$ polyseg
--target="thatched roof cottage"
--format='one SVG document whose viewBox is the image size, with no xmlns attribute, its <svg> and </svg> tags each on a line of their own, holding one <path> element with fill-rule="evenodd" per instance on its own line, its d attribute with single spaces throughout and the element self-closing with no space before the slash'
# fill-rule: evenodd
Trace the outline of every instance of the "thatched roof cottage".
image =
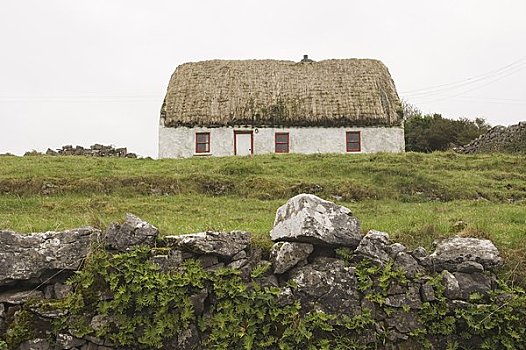
<svg viewBox="0 0 526 350">
<path fill-rule="evenodd" d="M 306 57 L 300 62 L 269 60 L 213 60 L 180 65 L 172 75 L 161 111 L 159 138 L 159 157 L 163 158 L 205 155 L 218 156 L 259 154 L 266 153 L 309 153 L 402 152 L 404 148 L 404 135 L 400 101 L 393 81 L 385 65 L 378 60 L 364 59 L 336 59 L 314 62 Z"/>
</svg>

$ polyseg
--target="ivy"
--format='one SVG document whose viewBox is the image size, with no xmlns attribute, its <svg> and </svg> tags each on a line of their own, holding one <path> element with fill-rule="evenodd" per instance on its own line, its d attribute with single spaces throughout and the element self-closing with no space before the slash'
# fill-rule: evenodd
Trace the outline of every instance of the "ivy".
<svg viewBox="0 0 526 350">
<path fill-rule="evenodd" d="M 242 278 L 239 271 L 226 268 L 206 272 L 196 260 L 186 260 L 174 272 L 163 272 L 150 260 L 152 253 L 149 248 L 139 248 L 125 253 L 111 254 L 102 250 L 94 250 L 87 259 L 83 268 L 69 282 L 75 289 L 65 300 L 57 301 L 53 307 L 69 311 L 55 326 L 55 332 L 67 330 L 78 337 L 89 335 L 110 340 L 119 347 L 139 349 L 161 348 L 170 340 L 196 325 L 201 333 L 201 345 L 207 349 L 257 350 L 374 349 L 383 346 L 387 335 L 384 322 L 375 320 L 371 310 L 365 308 L 357 315 L 330 314 L 314 309 L 304 309 L 299 302 L 290 303 L 280 299 L 280 288 L 261 286 L 257 280 L 267 274 L 272 266 L 266 262 L 252 269 L 250 283 Z M 523 290 L 503 286 L 488 295 L 473 294 L 467 307 L 453 310 L 449 307 L 440 274 L 426 282 L 433 287 L 435 298 L 432 302 L 424 302 L 418 312 L 418 320 L 421 326 L 410 334 L 426 348 L 433 347 L 429 339 L 444 338 L 449 350 L 458 349 L 476 339 L 482 339 L 480 347 L 484 349 L 525 349 L 526 329 L 526 296 Z M 405 286 L 422 277 L 409 278 L 390 261 L 382 265 L 365 260 L 357 265 L 355 271 L 358 290 L 389 316 L 394 309 L 384 304 L 392 286 Z M 202 317 L 195 314 L 191 296 L 206 290 L 210 301 Z M 26 330 L 22 316 L 18 325 L 12 325 L 10 333 L 15 343 Z M 293 289 L 298 287 L 291 279 L 287 286 Z M 94 328 L 93 319 L 96 314 L 99 322 Z M 411 312 L 408 307 L 401 307 L 404 312 Z"/>
<path fill-rule="evenodd" d="M 164 340 L 187 329 L 194 317 L 193 308 L 190 295 L 204 287 L 205 273 L 197 262 L 188 260 L 183 263 L 179 272 L 171 274 L 160 272 L 158 266 L 149 261 L 150 252 L 147 247 L 124 253 L 111 255 L 103 251 L 94 252 L 85 267 L 70 282 L 75 288 L 75 292 L 64 301 L 70 314 L 59 324 L 58 328 L 66 326 L 79 336 L 90 334 L 103 338 L 107 338 L 121 346 L 133 346 L 139 348 L 160 348 Z M 98 329 L 93 330 L 90 322 L 95 313 L 102 316 L 103 321 Z"/>
<path fill-rule="evenodd" d="M 525 291 L 519 288 L 513 288 L 501 283 L 500 288 L 489 293 L 486 297 L 479 295 L 472 295 L 470 299 L 471 303 L 465 308 L 455 310 L 455 315 L 460 327 L 463 328 L 465 333 L 469 334 L 473 337 L 477 336 L 483 339 L 480 348 L 483 349 L 526 349 L 526 295 Z"/>
</svg>

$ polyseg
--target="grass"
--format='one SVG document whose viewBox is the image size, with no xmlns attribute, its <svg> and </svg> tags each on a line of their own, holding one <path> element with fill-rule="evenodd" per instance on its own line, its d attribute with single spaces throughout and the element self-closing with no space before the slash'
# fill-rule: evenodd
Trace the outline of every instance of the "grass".
<svg viewBox="0 0 526 350">
<path fill-rule="evenodd" d="M 376 229 L 389 232 L 392 238 L 412 248 L 421 245 L 431 250 L 433 240 L 458 234 L 489 238 L 495 242 L 507 260 L 505 272 L 526 282 L 526 159 L 519 155 L 458 155 L 453 153 L 407 154 L 344 155 L 292 155 L 171 160 L 61 157 L 0 157 L 0 229 L 11 229 L 22 232 L 57 230 L 89 225 L 105 228 L 110 222 L 122 220 L 125 213 L 131 212 L 158 226 L 163 234 L 191 233 L 206 230 L 244 230 L 252 232 L 257 244 L 268 248 L 271 243 L 267 234 L 272 226 L 275 210 L 293 195 L 307 191 L 349 207 L 361 221 L 363 230 Z"/>
</svg>

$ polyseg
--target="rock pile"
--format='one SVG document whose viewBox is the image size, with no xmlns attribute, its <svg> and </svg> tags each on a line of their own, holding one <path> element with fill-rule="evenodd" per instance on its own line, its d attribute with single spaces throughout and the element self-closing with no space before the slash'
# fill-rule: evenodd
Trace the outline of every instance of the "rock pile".
<svg viewBox="0 0 526 350">
<path fill-rule="evenodd" d="M 431 275 L 438 275 L 442 281 L 450 310 L 469 305 L 471 293 L 485 294 L 495 288 L 495 277 L 492 271 L 502 263 L 497 248 L 488 240 L 455 237 L 438 243 L 435 251 L 429 255 L 422 247 L 411 251 L 401 244 L 391 242 L 387 233 L 372 230 L 365 234 L 360 233 L 359 223 L 350 210 L 312 195 L 301 194 L 291 199 L 278 210 L 271 236 L 274 243 L 267 262 L 261 250 L 252 246 L 250 233 L 238 231 L 229 233 L 207 232 L 164 238 L 164 248 L 156 248 L 158 229 L 130 214 L 123 224 L 114 224 L 104 233 L 92 228 L 24 235 L 8 231 L 0 231 L 0 337 L 28 300 L 64 298 L 72 289 L 63 282 L 81 265 L 91 245 L 96 243 L 116 252 L 129 250 L 138 244 L 152 246 L 152 261 L 159 265 L 160 270 L 175 273 L 186 259 L 196 259 L 207 272 L 227 267 L 238 270 L 246 283 L 280 288 L 279 303 L 284 306 L 300 301 L 303 312 L 314 310 L 352 317 L 369 311 L 377 325 L 389 334 L 388 345 L 380 345 L 379 349 L 419 349 L 411 336 L 422 326 L 418 317 L 423 304 L 437 299 L 439 293 Z M 95 337 L 95 332 L 82 336 L 65 332 L 52 335 L 49 324 L 61 314 L 55 310 L 30 308 L 46 331 L 34 332 L 41 335 L 24 341 L 17 349 L 50 349 L 105 350 L 118 349 L 111 342 Z M 367 296 L 381 285 L 380 277 L 371 273 L 369 286 L 364 287 L 360 268 L 365 262 L 370 266 L 389 267 L 402 272 L 407 283 L 393 283 L 387 286 L 380 305 Z M 200 343 L 204 336 L 193 323 L 186 333 L 173 335 L 175 339 L 166 349 L 204 349 Z M 205 287 L 190 297 L 196 317 L 205 317 L 213 308 L 215 299 L 210 288 Z M 262 263 L 272 267 L 269 271 L 255 277 L 250 273 Z M 95 329 L 105 322 L 105 316 L 96 314 L 89 325 Z M 447 339 L 430 339 L 436 349 L 445 349 Z M 373 331 L 362 339 L 365 346 L 377 342 Z M 462 341 L 459 335 L 452 334 L 453 341 Z M 381 306 L 390 308 L 387 314 Z"/>
<path fill-rule="evenodd" d="M 118 157 L 133 158 L 137 158 L 137 155 L 134 153 L 129 153 L 126 148 L 116 148 L 110 145 L 95 144 L 87 148 L 80 146 L 65 145 L 61 149 L 53 150 L 49 148 L 46 152 L 46 155 L 57 156 L 68 156 L 72 155 L 79 156 L 107 157 Z"/>
<path fill-rule="evenodd" d="M 469 154 L 474 153 L 508 152 L 512 153 L 517 152 L 526 152 L 526 122 L 522 122 L 508 127 L 500 126 L 495 126 L 486 133 L 480 136 L 467 145 L 455 148 L 456 152 Z"/>
</svg>

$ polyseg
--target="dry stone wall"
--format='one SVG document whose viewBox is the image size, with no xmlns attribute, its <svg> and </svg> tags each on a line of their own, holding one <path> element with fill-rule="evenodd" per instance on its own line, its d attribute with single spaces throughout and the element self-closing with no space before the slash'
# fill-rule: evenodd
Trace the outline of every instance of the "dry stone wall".
<svg viewBox="0 0 526 350">
<path fill-rule="evenodd" d="M 495 126 L 486 133 L 480 136 L 467 145 L 455 148 L 456 152 L 469 154 L 476 153 L 505 152 L 526 152 L 526 122 L 522 122 L 508 127 L 502 126 Z"/>
<path fill-rule="evenodd" d="M 95 144 L 86 149 L 82 146 L 78 146 L 66 145 L 59 149 L 55 150 L 48 148 L 45 155 L 58 156 L 73 156 L 71 155 L 80 156 L 105 157 L 118 157 L 133 158 L 137 158 L 137 155 L 134 153 L 128 152 L 126 147 L 117 148 L 110 145 Z M 28 151 L 27 155 L 31 155 L 33 153 Z"/>
<path fill-rule="evenodd" d="M 67 231 L 28 234 L 0 231 L 0 338 L 10 339 L 25 321 L 33 329 L 25 334 L 27 339 L 11 340 L 12 349 L 96 349 L 101 350 L 146 348 L 140 346 L 118 345 L 109 337 L 101 337 L 97 331 L 109 326 L 117 328 L 120 321 L 96 308 L 89 316 L 88 329 L 81 334 L 67 327 L 53 327 L 71 311 L 50 308 L 47 302 L 63 300 L 82 287 L 67 285 L 66 280 L 83 265 L 96 246 L 112 256 L 147 246 L 149 259 L 161 273 L 175 274 L 184 272 L 185 262 L 194 261 L 208 274 L 229 268 L 235 270 L 249 290 L 276 290 L 275 301 L 281 310 L 298 304 L 300 315 L 335 315 L 325 327 L 335 327 L 340 320 L 368 320 L 354 340 L 358 348 L 385 349 L 419 349 L 426 345 L 436 349 L 445 349 L 452 344 L 478 346 L 485 340 L 475 337 L 467 338 L 460 331 L 439 336 L 426 328 L 430 318 L 443 319 L 473 305 L 472 295 L 483 297 L 497 288 L 494 270 L 503 263 L 496 247 L 488 240 L 455 237 L 439 242 L 431 255 L 422 248 L 410 250 L 400 244 L 391 241 L 387 233 L 373 230 L 362 234 L 359 222 L 348 209 L 305 193 L 293 198 L 278 210 L 271 236 L 275 243 L 268 255 L 252 244 L 250 233 L 239 231 L 227 233 L 209 232 L 159 238 L 155 227 L 130 214 L 122 224 L 114 224 L 104 232 L 90 227 Z M 200 324 L 220 312 L 222 293 L 211 283 L 189 287 L 188 294 L 193 315 L 184 330 L 173 334 L 165 333 L 157 347 L 165 349 L 213 349 L 211 330 Z M 101 289 L 100 301 L 110 301 L 119 296 Z M 230 349 L 245 348 L 246 344 L 231 339 Z M 268 337 L 279 335 L 284 339 L 284 330 L 275 329 Z M 311 333 L 311 342 L 329 331 Z M 441 305 L 442 309 L 429 312 L 430 305 Z M 254 317 L 256 317 L 258 301 L 254 299 Z M 281 349 L 274 343 L 268 349 Z M 262 349 L 253 345 L 252 349 Z"/>
</svg>

